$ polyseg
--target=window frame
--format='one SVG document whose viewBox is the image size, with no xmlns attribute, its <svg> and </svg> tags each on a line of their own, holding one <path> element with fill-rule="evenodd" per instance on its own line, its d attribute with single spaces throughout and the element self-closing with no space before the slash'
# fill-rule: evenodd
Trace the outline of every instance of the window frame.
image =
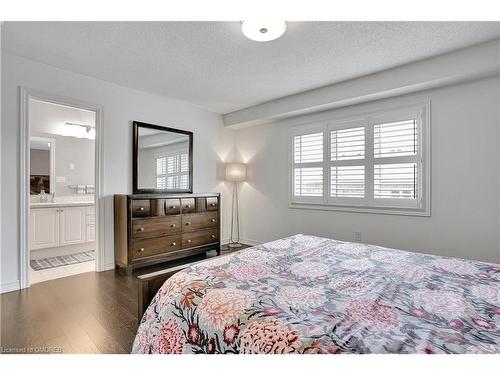
<svg viewBox="0 0 500 375">
<path fill-rule="evenodd" d="M 332 118 L 299 125 L 292 128 L 289 140 L 289 208 L 326 210 L 418 216 L 430 216 L 430 199 L 431 195 L 430 172 L 430 152 L 431 148 L 430 125 L 430 101 L 390 108 L 351 116 Z M 374 198 L 374 166 L 381 164 L 403 163 L 404 162 L 412 163 L 416 161 L 418 174 L 417 199 L 413 200 L 394 198 Z M 376 124 L 399 121 L 414 117 L 417 121 L 417 155 L 405 156 L 393 156 L 374 158 L 374 128 Z M 365 169 L 365 198 L 330 197 L 331 181 L 331 166 L 363 165 Z M 356 159 L 331 161 L 331 131 L 358 127 L 365 126 L 365 142 L 364 159 Z M 300 167 L 323 167 L 323 197 L 303 197 L 294 195 L 294 169 Z M 301 163 L 295 164 L 294 155 L 294 136 L 323 132 L 323 162 L 313 163 Z"/>
</svg>

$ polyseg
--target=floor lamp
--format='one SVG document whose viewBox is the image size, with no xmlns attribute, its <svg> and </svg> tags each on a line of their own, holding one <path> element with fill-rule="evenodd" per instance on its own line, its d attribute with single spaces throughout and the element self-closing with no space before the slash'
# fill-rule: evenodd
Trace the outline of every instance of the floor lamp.
<svg viewBox="0 0 500 375">
<path fill-rule="evenodd" d="M 231 228 L 230 241 L 228 246 L 232 248 L 240 247 L 243 245 L 239 242 L 240 240 L 239 225 L 239 213 L 238 190 L 238 183 L 245 181 L 246 177 L 246 165 L 242 163 L 226 163 L 225 168 L 227 181 L 233 182 L 232 206 L 231 219 Z M 236 226 L 236 237 L 233 237 L 234 233 L 234 226 Z"/>
</svg>

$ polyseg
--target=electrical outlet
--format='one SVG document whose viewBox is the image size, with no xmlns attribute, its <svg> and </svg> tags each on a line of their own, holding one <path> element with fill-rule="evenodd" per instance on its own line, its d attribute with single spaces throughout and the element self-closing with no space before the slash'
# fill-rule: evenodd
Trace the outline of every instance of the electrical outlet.
<svg viewBox="0 0 500 375">
<path fill-rule="evenodd" d="M 358 231 L 357 230 L 354 234 L 355 241 L 357 242 L 361 242 L 362 240 L 362 232 Z"/>
</svg>

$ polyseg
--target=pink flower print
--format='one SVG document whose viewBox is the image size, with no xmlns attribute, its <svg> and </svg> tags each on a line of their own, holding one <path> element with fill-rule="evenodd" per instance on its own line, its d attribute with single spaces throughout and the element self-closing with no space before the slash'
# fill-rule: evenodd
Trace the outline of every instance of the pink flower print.
<svg viewBox="0 0 500 375">
<path fill-rule="evenodd" d="M 463 329 L 465 325 L 464 324 L 461 320 L 455 319 L 451 321 L 450 322 L 450 326 L 455 329 L 457 330 L 461 330 Z"/>
<path fill-rule="evenodd" d="M 427 319 L 431 316 L 425 311 L 420 309 L 410 309 L 410 314 L 411 314 L 420 318 Z"/>
<path fill-rule="evenodd" d="M 467 303 L 465 302 L 460 294 L 448 291 L 421 289 L 413 292 L 414 305 L 422 308 L 430 313 L 442 316 L 446 318 L 454 318 L 462 316 L 467 307 Z"/>
<path fill-rule="evenodd" d="M 455 259 L 439 258 L 431 262 L 435 267 L 452 273 L 466 275 L 473 275 L 477 273 L 479 269 L 469 262 L 463 260 Z"/>
<path fill-rule="evenodd" d="M 495 329 L 496 327 L 496 326 L 493 322 L 489 322 L 481 319 L 472 318 L 474 319 L 472 319 L 475 324 L 483 328 L 488 329 Z"/>
<path fill-rule="evenodd" d="M 292 307 L 298 309 L 310 310 L 316 307 L 320 306 L 326 302 L 325 296 L 322 290 L 318 288 L 308 287 L 297 287 L 287 286 L 279 289 L 277 293 L 277 300 L 281 302 L 283 305 Z"/>
<path fill-rule="evenodd" d="M 500 287 L 489 285 L 476 285 L 470 288 L 472 294 L 496 306 L 500 306 Z"/>
<path fill-rule="evenodd" d="M 197 344 L 200 336 L 200 329 L 198 325 L 196 324 L 191 324 L 193 325 L 189 325 L 187 334 L 188 342 L 191 344 Z"/>
<path fill-rule="evenodd" d="M 198 309 L 200 317 L 206 324 L 214 329 L 219 330 L 223 329 L 228 324 L 236 320 L 251 304 L 254 296 L 252 292 L 229 288 L 224 289 L 212 289 L 207 292 L 199 305 Z"/>
<path fill-rule="evenodd" d="M 234 325 L 227 326 L 224 330 L 223 335 L 223 339 L 227 346 L 233 346 L 237 337 L 238 337 L 240 331 L 239 327 L 233 324 Z"/>
<path fill-rule="evenodd" d="M 265 266 L 256 264 L 249 264 L 241 263 L 243 264 L 238 264 L 230 268 L 230 273 L 238 280 L 258 280 L 268 275 L 268 271 Z"/>
<path fill-rule="evenodd" d="M 184 335 L 182 330 L 173 319 L 170 319 L 161 325 L 159 334 L 157 346 L 157 354 L 180 354 L 183 352 L 185 340 Z"/>
<path fill-rule="evenodd" d="M 273 318 L 264 318 L 264 319 L 251 322 L 242 333 L 240 341 L 240 352 L 246 354 L 277 354 L 298 353 L 301 346 L 301 337 L 299 332 L 295 331 L 292 327 Z"/>
<path fill-rule="evenodd" d="M 290 268 L 291 272 L 295 275 L 302 278 L 314 278 L 321 277 L 326 275 L 328 271 L 328 267 L 322 263 L 316 262 L 304 261 L 306 262 L 300 262 L 293 264 Z"/>
<path fill-rule="evenodd" d="M 279 309 L 274 307 L 265 307 L 263 311 L 265 315 L 271 316 L 273 315 L 277 315 L 281 313 L 283 311 Z"/>
<path fill-rule="evenodd" d="M 351 320 L 364 323 L 373 327 L 397 326 L 399 323 L 399 315 L 397 311 L 390 306 L 384 305 L 376 300 L 365 300 L 361 299 L 359 300 L 350 300 L 345 307 L 345 311 Z"/>
</svg>

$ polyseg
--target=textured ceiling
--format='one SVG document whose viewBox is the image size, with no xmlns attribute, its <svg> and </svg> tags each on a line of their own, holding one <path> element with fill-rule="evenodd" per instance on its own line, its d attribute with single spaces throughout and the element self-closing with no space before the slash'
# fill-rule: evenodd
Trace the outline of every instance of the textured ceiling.
<svg viewBox="0 0 500 375">
<path fill-rule="evenodd" d="M 289 22 L 286 35 L 274 41 L 265 43 L 250 41 L 241 34 L 239 22 L 6 22 L 2 31 L 2 48 L 10 52 L 71 71 L 95 77 L 122 85 L 187 101 L 220 113 L 226 113 L 274 99 L 364 75 L 500 37 L 500 22 Z"/>
</svg>

